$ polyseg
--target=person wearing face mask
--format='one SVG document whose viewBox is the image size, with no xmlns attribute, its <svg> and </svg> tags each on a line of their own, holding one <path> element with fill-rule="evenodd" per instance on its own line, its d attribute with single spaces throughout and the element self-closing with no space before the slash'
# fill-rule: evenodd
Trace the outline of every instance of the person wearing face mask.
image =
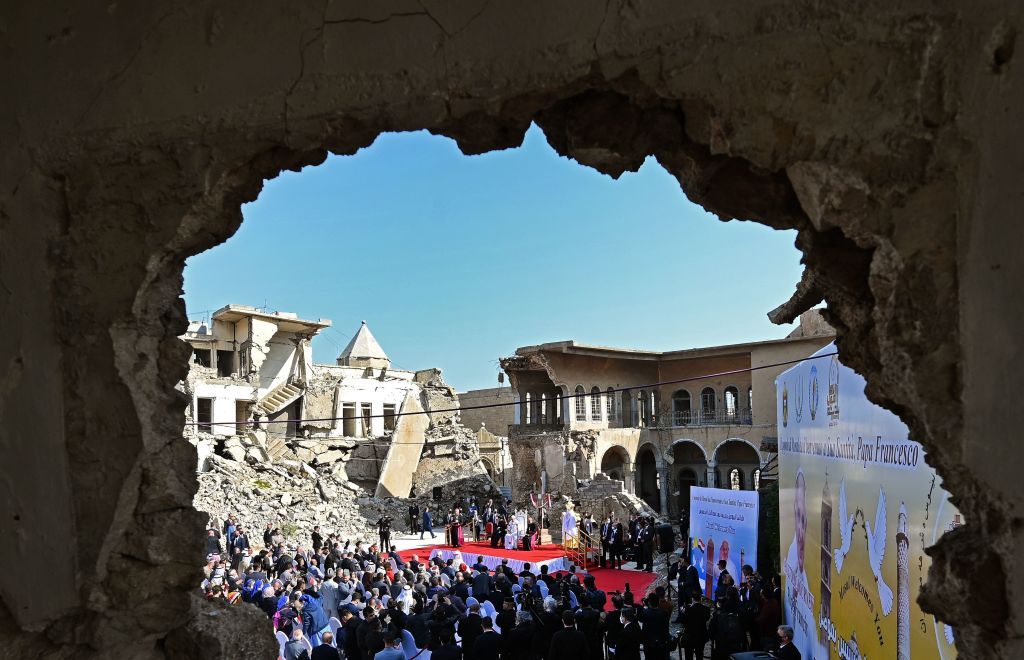
<svg viewBox="0 0 1024 660">
<path fill-rule="evenodd" d="M 615 660 L 641 660 L 640 648 L 642 639 L 640 626 L 637 622 L 637 614 L 635 609 L 627 608 L 621 611 L 620 622 L 623 627 L 618 636 L 615 648 Z"/>
</svg>

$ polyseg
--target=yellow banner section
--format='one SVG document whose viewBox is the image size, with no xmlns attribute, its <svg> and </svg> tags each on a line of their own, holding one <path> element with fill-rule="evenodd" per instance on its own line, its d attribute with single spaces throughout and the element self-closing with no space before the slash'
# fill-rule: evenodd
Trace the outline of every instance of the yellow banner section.
<svg viewBox="0 0 1024 660">
<path fill-rule="evenodd" d="M 864 394 L 865 380 L 839 362 L 832 344 L 779 376 L 776 382 L 779 429 L 780 528 L 785 621 L 795 629 L 795 642 L 804 658 L 877 658 L 918 659 L 956 657 L 954 630 L 921 610 L 916 601 L 931 562 L 924 551 L 946 532 L 962 523 L 960 514 L 950 502 L 937 474 L 925 463 L 922 447 L 908 437 L 908 429 L 895 415 L 869 402 Z"/>
</svg>

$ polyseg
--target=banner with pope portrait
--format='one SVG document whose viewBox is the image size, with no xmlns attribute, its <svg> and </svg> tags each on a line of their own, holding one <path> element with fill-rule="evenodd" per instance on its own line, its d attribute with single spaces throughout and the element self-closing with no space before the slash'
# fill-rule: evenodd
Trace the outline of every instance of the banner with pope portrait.
<svg viewBox="0 0 1024 660">
<path fill-rule="evenodd" d="M 738 587 L 741 581 L 741 570 L 744 565 L 757 566 L 759 495 L 757 491 L 751 491 L 697 487 L 690 487 L 690 515 L 691 561 L 697 569 L 699 582 L 706 597 L 716 598 L 722 571 L 719 562 L 725 562 L 725 569 Z"/>
<path fill-rule="evenodd" d="M 795 629 L 795 643 L 805 659 L 848 658 L 956 658 L 955 630 L 922 611 L 916 601 L 931 562 L 924 549 L 934 544 L 943 533 L 962 524 L 961 515 L 951 503 L 935 471 L 926 464 L 922 446 L 908 437 L 908 429 L 897 416 L 866 400 L 864 379 L 838 361 L 833 343 L 776 378 L 778 427 L 783 604 L 785 621 Z"/>
</svg>

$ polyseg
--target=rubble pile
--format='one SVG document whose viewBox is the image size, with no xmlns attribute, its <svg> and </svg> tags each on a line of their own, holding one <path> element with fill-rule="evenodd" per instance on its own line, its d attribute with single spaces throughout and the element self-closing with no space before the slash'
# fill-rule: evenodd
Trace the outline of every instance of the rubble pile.
<svg viewBox="0 0 1024 660">
<path fill-rule="evenodd" d="M 285 459 L 275 464 L 251 464 L 245 461 L 236 461 L 213 454 L 208 459 L 209 470 L 198 475 L 199 486 L 193 502 L 196 509 L 210 514 L 212 525 L 218 527 L 229 513 L 235 513 L 249 532 L 257 546 L 262 543 L 261 535 L 267 522 L 280 528 L 288 544 L 308 543 L 313 527 L 319 524 L 327 531 L 336 531 L 346 538 L 372 538 L 371 521 L 363 518 L 356 498 L 367 498 L 366 492 L 345 478 L 342 469 L 322 467 L 316 468 L 306 463 Z"/>
<path fill-rule="evenodd" d="M 426 434 L 424 448 L 413 480 L 419 496 L 428 496 L 437 488 L 441 488 L 446 492 L 456 487 L 469 495 L 478 490 L 481 495 L 497 495 L 497 487 L 490 478 L 482 464 L 476 435 L 458 422 L 457 414 L 443 418 L 431 425 Z"/>
<path fill-rule="evenodd" d="M 324 532 L 337 532 L 347 539 L 375 539 L 374 524 L 382 514 L 393 517 L 396 531 L 409 531 L 408 506 L 414 501 L 439 513 L 435 518 L 440 530 L 442 516 L 467 497 L 494 498 L 501 494 L 483 467 L 476 435 L 459 423 L 457 394 L 443 380 L 438 369 L 416 372 L 422 403 L 431 420 L 413 479 L 412 499 L 372 497 L 387 454 L 390 435 L 364 442 L 352 437 L 335 437 L 310 425 L 303 425 L 301 437 L 285 437 L 259 428 L 231 436 L 219 436 L 190 427 L 185 437 L 197 447 L 199 488 L 194 500 L 195 509 L 211 514 L 211 524 L 218 527 L 229 513 L 235 513 L 259 546 L 266 523 L 280 529 L 288 544 L 308 543 L 314 525 L 321 525 Z M 306 391 L 307 398 L 318 401 L 317 414 L 326 414 L 326 403 L 337 382 L 322 373 Z"/>
</svg>

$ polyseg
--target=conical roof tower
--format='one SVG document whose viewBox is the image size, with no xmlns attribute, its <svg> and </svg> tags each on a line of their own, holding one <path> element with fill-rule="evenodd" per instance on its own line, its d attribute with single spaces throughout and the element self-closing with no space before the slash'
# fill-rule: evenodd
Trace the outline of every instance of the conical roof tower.
<svg viewBox="0 0 1024 660">
<path fill-rule="evenodd" d="M 337 362 L 340 366 L 367 367 L 385 369 L 390 367 L 390 360 L 368 327 L 364 319 L 356 334 L 338 357 Z"/>
</svg>

